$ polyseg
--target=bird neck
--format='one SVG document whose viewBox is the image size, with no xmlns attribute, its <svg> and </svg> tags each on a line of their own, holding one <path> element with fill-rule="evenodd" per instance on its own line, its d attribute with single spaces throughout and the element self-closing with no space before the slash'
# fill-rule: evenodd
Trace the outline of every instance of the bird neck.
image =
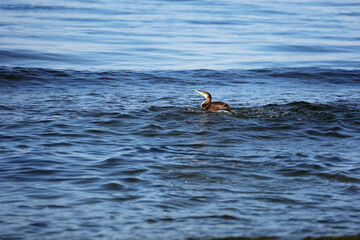
<svg viewBox="0 0 360 240">
<path fill-rule="evenodd" d="M 210 104 L 211 100 L 211 96 L 206 97 L 206 100 L 201 104 L 201 108 L 204 109 Z"/>
</svg>

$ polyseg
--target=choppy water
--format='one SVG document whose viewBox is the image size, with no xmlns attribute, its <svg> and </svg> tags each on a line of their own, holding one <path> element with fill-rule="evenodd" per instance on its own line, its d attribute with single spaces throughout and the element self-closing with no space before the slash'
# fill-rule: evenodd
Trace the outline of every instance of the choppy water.
<svg viewBox="0 0 360 240">
<path fill-rule="evenodd" d="M 300 239 L 309 237 L 356 235 L 360 233 L 360 134 L 359 3 L 354 1 L 253 1 L 246 3 L 235 1 L 171 1 L 161 0 L 139 1 L 92 1 L 2 0 L 0 7 L 0 239 L 205 239 L 239 237 L 260 237 L 275 239 Z M 199 110 L 203 98 L 194 89 L 210 91 L 214 99 L 228 102 L 235 110 L 230 113 L 206 113 Z"/>
<path fill-rule="evenodd" d="M 212 71 L 208 70 L 147 72 L 125 71 L 100 72 L 60 71 L 36 69 L 3 69 L 1 71 L 0 137 L 1 221 L 3 238 L 68 238 L 173 239 L 223 237 L 252 237 L 257 236 L 295 238 L 314 236 L 357 234 L 360 221 L 360 173 L 359 160 L 360 144 L 360 71 L 312 69 L 299 69 Z M 225 100 L 235 109 L 234 113 L 203 113 L 198 105 L 204 99 L 192 89 L 208 89 L 215 99 Z"/>
</svg>

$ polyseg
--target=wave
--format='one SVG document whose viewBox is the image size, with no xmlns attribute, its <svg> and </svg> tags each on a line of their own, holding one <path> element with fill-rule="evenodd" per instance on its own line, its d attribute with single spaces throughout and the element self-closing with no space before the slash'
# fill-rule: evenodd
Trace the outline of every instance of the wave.
<svg viewBox="0 0 360 240">
<path fill-rule="evenodd" d="M 176 83 L 195 84 L 199 81 L 208 81 L 210 79 L 218 84 L 244 84 L 253 82 L 256 79 L 272 80 L 310 81 L 314 83 L 319 82 L 327 82 L 335 84 L 358 84 L 360 81 L 360 69 L 351 69 L 311 68 L 277 68 L 271 69 L 233 70 L 211 70 L 205 69 L 182 71 L 175 71 L 171 70 L 163 71 L 141 71 L 123 70 L 101 71 L 83 71 L 67 69 L 26 68 L 16 67 L 0 67 L 0 80 L 18 80 L 30 78 L 40 81 L 63 81 L 61 80 L 77 81 L 81 80 L 86 81 L 118 81 L 122 79 L 126 80 L 130 79 L 145 82 L 168 83 Z M 44 58 L 52 58 L 55 56 L 45 56 Z M 27 57 L 31 57 L 24 53 L 22 53 Z"/>
</svg>

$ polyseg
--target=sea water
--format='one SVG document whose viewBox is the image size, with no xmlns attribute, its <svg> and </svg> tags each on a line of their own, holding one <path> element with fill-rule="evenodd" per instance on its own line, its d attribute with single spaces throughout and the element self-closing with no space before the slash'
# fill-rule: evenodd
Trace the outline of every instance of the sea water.
<svg viewBox="0 0 360 240">
<path fill-rule="evenodd" d="M 309 237 L 357 235 L 360 227 L 360 134 L 359 3 L 355 1 L 255 1 L 247 3 L 236 1 L 170 1 L 162 0 L 140 1 L 48 1 L 2 0 L 0 7 L 0 239 L 205 239 L 239 237 L 249 238 L 298 239 Z M 210 113 L 201 111 L 200 105 L 204 98 L 193 90 L 209 91 L 215 101 L 225 101 L 232 106 L 233 112 Z"/>
</svg>

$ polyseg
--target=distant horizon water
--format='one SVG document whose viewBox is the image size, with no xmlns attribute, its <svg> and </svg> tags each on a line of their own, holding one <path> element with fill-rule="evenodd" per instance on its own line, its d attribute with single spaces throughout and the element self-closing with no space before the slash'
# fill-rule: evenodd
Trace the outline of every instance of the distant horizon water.
<svg viewBox="0 0 360 240">
<path fill-rule="evenodd" d="M 16 66 L 84 70 L 182 70 L 205 69 L 221 70 L 232 69 L 255 69 L 281 67 L 313 67 L 351 69 L 360 68 L 360 34 L 359 17 L 360 3 L 356 1 L 270 1 L 258 0 L 246 3 L 230 0 L 220 1 L 174 1 L 156 0 L 131 2 L 107 0 L 91 1 L 81 0 L 73 1 L 63 0 L 55 2 L 47 0 L 37 0 L 29 2 L 24 0 L 3 0 L 0 4 L 0 65 L 12 67 Z"/>
</svg>

